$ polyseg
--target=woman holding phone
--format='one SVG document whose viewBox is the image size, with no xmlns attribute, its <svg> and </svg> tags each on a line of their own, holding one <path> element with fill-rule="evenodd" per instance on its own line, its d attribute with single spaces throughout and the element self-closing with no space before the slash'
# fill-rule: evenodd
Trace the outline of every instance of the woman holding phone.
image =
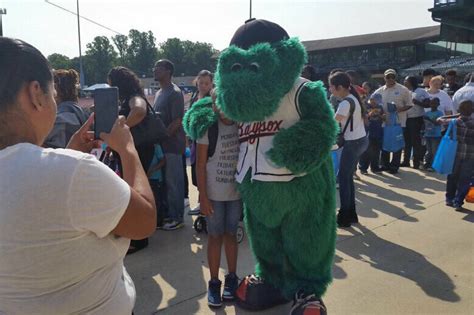
<svg viewBox="0 0 474 315">
<path fill-rule="evenodd" d="M 43 143 L 53 127 L 56 115 L 55 93 L 51 69 L 45 57 L 34 47 L 20 40 L 0 37 L 0 133 L 0 280 L 0 314 L 108 314 L 131 315 L 135 300 L 135 288 L 123 265 L 123 259 L 129 246 L 130 239 L 143 239 L 155 231 L 156 213 L 153 195 L 142 167 L 130 132 L 123 116 L 118 118 L 110 133 L 102 133 L 99 137 L 121 156 L 123 171 L 123 180 L 89 153 L 96 144 L 89 129 L 93 121 L 93 114 L 87 121 L 72 137 L 66 149 L 42 148 Z"/>
<path fill-rule="evenodd" d="M 133 71 L 125 67 L 120 66 L 110 69 L 108 76 L 108 84 L 119 89 L 119 106 L 120 104 L 119 115 L 126 116 L 126 123 L 129 128 L 131 128 L 141 123 L 147 114 L 147 101 L 143 89 L 137 76 Z M 144 144 L 136 147 L 143 169 L 147 171 L 152 161 L 154 153 L 154 144 Z M 148 238 L 132 241 L 128 253 L 131 254 L 148 246 Z"/>
</svg>

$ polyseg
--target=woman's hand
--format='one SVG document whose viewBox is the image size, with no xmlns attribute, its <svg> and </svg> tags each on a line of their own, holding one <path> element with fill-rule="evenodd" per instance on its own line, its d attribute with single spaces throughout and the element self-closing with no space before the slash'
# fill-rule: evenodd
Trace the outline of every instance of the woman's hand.
<svg viewBox="0 0 474 315">
<path fill-rule="evenodd" d="M 208 216 L 212 215 L 214 212 L 212 205 L 212 204 L 209 199 L 205 196 L 201 196 L 200 194 L 200 211 L 202 215 Z"/>
<path fill-rule="evenodd" d="M 126 123 L 126 118 L 123 116 L 119 116 L 115 122 L 110 133 L 103 133 L 105 132 L 100 133 L 100 138 L 105 141 L 110 148 L 115 151 L 119 153 L 120 156 L 122 152 L 131 150 L 135 150 L 135 147 L 132 135 L 131 134 L 129 126 Z"/>
<path fill-rule="evenodd" d="M 94 120 L 94 114 L 91 114 L 87 121 L 80 128 L 71 138 L 66 148 L 79 151 L 86 153 L 90 153 L 91 150 L 100 146 L 100 140 L 94 140 L 94 132 L 89 130 Z"/>
</svg>

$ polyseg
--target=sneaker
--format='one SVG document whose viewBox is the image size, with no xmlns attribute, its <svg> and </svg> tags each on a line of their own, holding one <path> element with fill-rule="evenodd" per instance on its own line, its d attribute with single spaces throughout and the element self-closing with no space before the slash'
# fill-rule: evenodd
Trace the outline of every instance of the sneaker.
<svg viewBox="0 0 474 315">
<path fill-rule="evenodd" d="M 200 204 L 198 204 L 195 208 L 188 211 L 188 215 L 199 215 L 200 213 Z"/>
<path fill-rule="evenodd" d="M 445 206 L 453 207 L 454 205 L 453 200 L 446 200 L 445 204 L 447 205 Z"/>
<path fill-rule="evenodd" d="M 182 222 L 180 222 L 173 220 L 169 222 L 164 224 L 161 229 L 165 230 L 166 231 L 170 231 L 182 228 L 183 226 L 184 228 L 184 223 Z"/>
<path fill-rule="evenodd" d="M 435 172 L 435 170 L 431 167 L 427 167 L 425 170 L 428 172 Z"/>
<path fill-rule="evenodd" d="M 184 201 L 184 207 L 185 209 L 190 207 L 190 205 L 189 198 L 185 198 Z"/>
<path fill-rule="evenodd" d="M 220 294 L 221 288 L 221 281 L 217 279 L 211 279 L 208 283 L 208 305 L 212 307 L 218 307 L 222 306 L 221 293 Z"/>
<path fill-rule="evenodd" d="M 405 161 L 401 163 L 400 166 L 401 167 L 410 167 L 410 162 L 405 162 Z"/>
<path fill-rule="evenodd" d="M 237 289 L 238 285 L 238 280 L 239 280 L 235 273 L 229 273 L 229 274 L 225 276 L 224 288 L 222 296 L 222 299 L 226 301 L 231 301 L 235 299 L 235 293 Z"/>
<path fill-rule="evenodd" d="M 365 169 L 362 169 L 360 170 L 361 174 L 367 175 L 368 173 L 369 172 Z"/>
<path fill-rule="evenodd" d="M 326 308 L 322 300 L 318 298 L 313 294 L 306 296 L 298 292 L 295 296 L 294 303 L 290 311 L 290 315 L 302 315 L 306 314 L 319 315 L 327 315 Z"/>
<path fill-rule="evenodd" d="M 380 168 L 376 168 L 378 169 L 371 169 L 371 172 L 375 174 L 378 174 L 383 172 L 384 171 Z"/>
</svg>

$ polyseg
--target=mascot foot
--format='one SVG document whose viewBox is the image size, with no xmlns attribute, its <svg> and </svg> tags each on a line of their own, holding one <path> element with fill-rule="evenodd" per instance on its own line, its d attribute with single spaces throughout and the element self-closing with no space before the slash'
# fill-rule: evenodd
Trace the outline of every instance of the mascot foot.
<svg viewBox="0 0 474 315">
<path fill-rule="evenodd" d="M 263 310 L 281 304 L 289 302 L 282 295 L 280 291 L 272 285 L 266 282 L 261 278 L 254 275 L 251 275 L 244 278 L 240 284 L 236 292 L 237 304 L 241 307 L 248 310 L 257 311 Z"/>
<path fill-rule="evenodd" d="M 290 311 L 290 315 L 327 315 L 327 311 L 322 299 L 318 298 L 313 294 L 309 295 L 305 295 L 301 293 L 297 293 L 295 296 L 294 303 Z"/>
</svg>

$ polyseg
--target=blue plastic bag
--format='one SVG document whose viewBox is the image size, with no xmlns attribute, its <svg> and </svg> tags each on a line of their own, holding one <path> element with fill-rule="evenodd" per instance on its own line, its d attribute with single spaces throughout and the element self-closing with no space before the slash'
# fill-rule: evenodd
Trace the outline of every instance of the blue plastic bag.
<svg viewBox="0 0 474 315">
<path fill-rule="evenodd" d="M 389 152 L 397 152 L 404 148 L 405 144 L 403 134 L 403 130 L 401 126 L 397 121 L 397 113 L 389 113 L 389 120 L 386 124 L 384 128 L 383 145 L 382 150 Z"/>
<path fill-rule="evenodd" d="M 446 134 L 443 136 L 439 145 L 432 164 L 433 169 L 438 173 L 448 175 L 452 173 L 457 150 L 456 125 L 456 118 L 450 121 Z"/>
</svg>

